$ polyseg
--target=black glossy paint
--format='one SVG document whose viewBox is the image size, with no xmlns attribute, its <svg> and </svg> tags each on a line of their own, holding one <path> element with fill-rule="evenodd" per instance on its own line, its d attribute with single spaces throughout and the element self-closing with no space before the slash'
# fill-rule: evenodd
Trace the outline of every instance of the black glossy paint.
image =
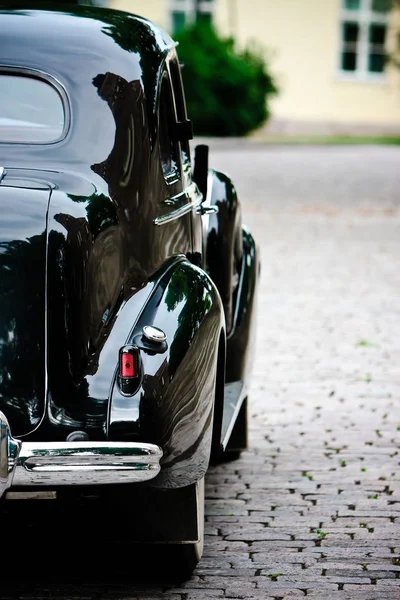
<svg viewBox="0 0 400 600">
<path fill-rule="evenodd" d="M 209 461 L 215 388 L 222 389 L 216 378 L 219 342 L 225 334 L 225 315 L 230 334 L 228 352 L 245 378 L 245 356 L 252 318 L 257 258 L 251 241 L 242 240 L 239 205 L 233 185 L 225 175 L 215 173 L 212 200 L 221 209 L 218 219 L 210 222 L 207 246 L 198 245 L 203 238 L 201 217 L 190 210 L 159 226 L 154 223 L 202 199 L 192 180 L 188 144 L 182 141 L 171 160 L 172 172 L 166 177 L 163 172 L 158 119 L 161 81 L 170 73 L 175 86 L 176 121 L 185 122 L 186 117 L 175 48 L 170 37 L 146 20 L 116 11 L 82 7 L 69 11 L 0 10 L 0 69 L 42 77 L 62 90 L 70 127 L 63 141 L 51 145 L 0 144 L 0 163 L 8 172 L 0 187 L 0 349 L 0 408 L 9 418 L 13 434 L 31 440 L 61 440 L 76 429 L 87 431 L 91 439 L 135 439 L 159 444 L 164 448 L 163 470 L 153 483 L 163 488 L 187 485 L 203 477 Z M 120 347 L 130 343 L 139 345 L 142 327 L 153 324 L 167 333 L 166 352 L 152 353 L 140 347 L 141 384 L 137 393 L 128 397 L 120 394 L 116 379 Z M 189 261 L 207 267 L 208 275 Z"/>
<path fill-rule="evenodd" d="M 243 250 L 241 267 L 237 292 L 235 298 L 235 308 L 233 318 L 233 327 L 227 339 L 227 358 L 226 381 L 231 382 L 239 380 L 244 381 L 243 397 L 248 395 L 248 385 L 253 363 L 256 345 L 256 314 L 257 310 L 256 301 L 260 265 L 256 243 L 250 232 L 243 226 L 242 231 L 242 246 Z"/>
<path fill-rule="evenodd" d="M 181 261 L 170 269 L 161 280 L 129 336 L 129 342 L 140 339 L 144 325 L 153 325 L 163 329 L 169 341 L 165 353 L 141 352 L 144 375 L 142 385 L 137 394 L 128 398 L 121 395 L 117 386 L 114 386 L 110 407 L 109 434 L 112 439 L 136 439 L 160 444 L 163 449 L 162 472 L 152 484 L 167 488 L 173 485 L 189 485 L 204 476 L 208 465 L 211 445 L 212 421 L 219 336 L 224 327 L 221 302 L 216 288 L 204 272 L 187 261 Z"/>
<path fill-rule="evenodd" d="M 226 317 L 226 324 L 228 335 L 232 329 L 233 323 L 235 295 L 237 291 L 242 258 L 242 233 L 241 212 L 236 190 L 230 178 L 226 174 L 213 170 L 211 174 L 209 186 L 210 190 L 210 204 L 218 207 L 218 213 L 209 217 L 206 247 L 206 268 L 211 278 L 215 281 L 223 303 Z"/>
<path fill-rule="evenodd" d="M 16 434 L 27 433 L 38 425 L 43 416 L 45 408 L 45 282 L 46 260 L 46 216 L 49 202 L 50 190 L 47 186 L 36 185 L 38 189 L 25 189 L 31 182 L 22 182 L 21 186 L 7 176 L 7 180 L 0 184 L 0 379 L 0 409 L 7 408 L 7 416 L 10 422 L 17 425 Z M 29 203 L 25 201 L 29 194 Z M 9 187 L 13 182 L 16 187 Z"/>
</svg>

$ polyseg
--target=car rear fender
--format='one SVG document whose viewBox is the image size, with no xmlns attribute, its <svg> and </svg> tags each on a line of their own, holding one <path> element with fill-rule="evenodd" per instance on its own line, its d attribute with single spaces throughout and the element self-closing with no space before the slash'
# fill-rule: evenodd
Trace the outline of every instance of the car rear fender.
<svg viewBox="0 0 400 600">
<path fill-rule="evenodd" d="M 256 302 L 259 274 L 261 266 L 258 249 L 253 237 L 246 227 L 242 227 L 242 261 L 237 292 L 234 298 L 234 307 L 232 328 L 227 338 L 227 350 L 226 381 L 231 382 L 240 380 L 247 386 L 249 377 L 252 367 L 256 343 L 256 334 L 255 330 L 256 322 L 255 316 L 257 308 Z"/>
<path fill-rule="evenodd" d="M 190 485 L 203 477 L 209 464 L 212 432 L 213 414 L 218 353 L 221 332 L 225 330 L 223 309 L 219 294 L 214 284 L 204 271 L 185 260 L 178 264 L 161 279 L 148 300 L 126 339 L 126 343 L 141 346 L 143 326 L 154 326 L 162 329 L 166 336 L 166 347 L 164 351 L 152 352 L 140 349 L 142 378 L 139 390 L 131 397 L 122 395 L 115 377 L 109 408 L 108 438 L 112 440 L 130 439 L 134 438 L 156 443 L 164 449 L 160 473 L 152 484 L 165 488 Z"/>
</svg>

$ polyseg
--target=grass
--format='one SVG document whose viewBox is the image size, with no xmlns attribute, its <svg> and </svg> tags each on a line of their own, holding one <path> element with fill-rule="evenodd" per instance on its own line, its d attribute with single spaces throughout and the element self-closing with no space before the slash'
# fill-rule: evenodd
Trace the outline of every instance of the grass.
<svg viewBox="0 0 400 600">
<path fill-rule="evenodd" d="M 327 535 L 328 534 L 320 529 L 317 529 L 316 532 L 318 536 L 320 539 L 324 539 Z"/>
<path fill-rule="evenodd" d="M 275 134 L 260 133 L 256 133 L 247 138 L 257 142 L 274 145 L 338 145 L 400 145 L 400 135 L 385 135 L 379 136 L 367 135 L 363 136 L 349 135 L 305 135 L 283 134 L 279 135 Z"/>
<path fill-rule="evenodd" d="M 361 340 L 357 342 L 356 346 L 359 347 L 377 347 L 377 345 L 369 342 L 366 340 Z"/>
</svg>

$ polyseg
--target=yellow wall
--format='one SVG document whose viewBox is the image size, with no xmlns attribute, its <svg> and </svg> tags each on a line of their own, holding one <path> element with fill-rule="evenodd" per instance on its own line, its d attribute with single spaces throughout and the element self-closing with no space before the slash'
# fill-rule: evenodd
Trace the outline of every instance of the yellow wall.
<svg viewBox="0 0 400 600">
<path fill-rule="evenodd" d="M 129 12 L 150 19 L 162 27 L 167 28 L 168 24 L 168 4 L 167 0 L 109 0 L 108 7 Z"/>
<path fill-rule="evenodd" d="M 246 44 L 252 39 L 271 48 L 271 68 L 276 75 L 281 89 L 281 94 L 273 104 L 274 117 L 285 120 L 382 125 L 400 125 L 400 73 L 394 69 L 388 70 L 385 82 L 344 81 L 338 70 L 340 23 L 340 0 L 219 0 L 216 18 L 219 28 L 226 33 L 234 33 L 240 44 Z"/>
<path fill-rule="evenodd" d="M 216 0 L 216 9 L 215 21 L 218 28 L 223 34 L 233 34 L 241 47 L 253 40 L 269 50 L 271 69 L 277 78 L 281 93 L 273 102 L 273 115 L 276 120 L 304 123 L 328 123 L 340 125 L 353 124 L 400 128 L 400 69 L 387 69 L 386 81 L 345 81 L 338 70 L 341 0 Z M 168 28 L 168 0 L 110 0 L 110 5 L 146 16 L 164 27 Z M 389 42 L 394 42 L 394 31 L 389 37 Z M 399 30 L 400 18 L 397 14 Z"/>
</svg>

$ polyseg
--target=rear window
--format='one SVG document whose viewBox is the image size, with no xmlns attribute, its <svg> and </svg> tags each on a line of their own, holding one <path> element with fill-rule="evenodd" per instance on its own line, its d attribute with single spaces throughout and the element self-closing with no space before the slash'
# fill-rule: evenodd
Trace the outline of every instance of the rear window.
<svg viewBox="0 0 400 600">
<path fill-rule="evenodd" d="M 65 128 L 65 114 L 63 100 L 55 87 L 40 79 L 19 75 L 0 73 L 0 143 L 30 143 L 39 144 L 56 142 L 62 138 Z"/>
</svg>

